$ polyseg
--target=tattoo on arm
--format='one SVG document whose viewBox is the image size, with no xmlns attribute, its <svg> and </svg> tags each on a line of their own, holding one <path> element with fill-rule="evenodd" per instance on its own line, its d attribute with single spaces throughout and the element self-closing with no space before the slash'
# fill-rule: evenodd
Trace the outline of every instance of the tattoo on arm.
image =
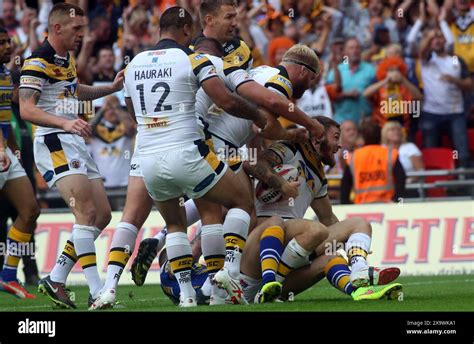
<svg viewBox="0 0 474 344">
<path fill-rule="evenodd" d="M 257 160 L 257 164 L 250 164 L 247 160 L 244 164 L 244 168 L 246 172 L 269 186 L 269 187 L 277 189 L 281 186 L 281 178 L 274 173 L 273 168 L 275 166 L 282 163 L 282 159 L 274 152 L 272 150 L 266 149 L 261 154 Z"/>
<path fill-rule="evenodd" d="M 33 100 L 36 105 L 39 100 L 40 96 L 40 92 L 36 90 L 29 88 L 20 88 L 19 92 L 19 96 L 20 100 L 28 100 L 33 99 Z"/>
<path fill-rule="evenodd" d="M 108 95 L 113 93 L 110 86 L 92 86 L 79 84 L 78 87 L 78 96 L 79 100 L 94 100 Z"/>
</svg>

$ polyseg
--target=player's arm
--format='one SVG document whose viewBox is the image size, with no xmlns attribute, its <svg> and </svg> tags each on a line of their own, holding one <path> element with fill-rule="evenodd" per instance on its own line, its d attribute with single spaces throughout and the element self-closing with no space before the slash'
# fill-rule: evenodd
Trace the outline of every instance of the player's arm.
<svg viewBox="0 0 474 344">
<path fill-rule="evenodd" d="M 313 210 L 316 214 L 320 222 L 326 226 L 330 226 L 340 221 L 337 217 L 333 212 L 331 203 L 328 195 L 326 193 L 326 196 L 319 198 L 313 200 L 310 205 Z"/>
<path fill-rule="evenodd" d="M 111 94 L 119 91 L 123 89 L 124 70 L 121 70 L 116 76 L 113 83 L 111 85 L 103 86 L 92 86 L 81 84 L 78 85 L 78 96 L 79 100 L 94 100 Z"/>
<path fill-rule="evenodd" d="M 19 92 L 20 100 L 20 107 L 21 111 L 20 114 L 22 119 L 36 125 L 44 127 L 63 129 L 65 131 L 80 135 L 85 137 L 91 135 L 91 129 L 89 124 L 85 121 L 81 119 L 71 120 L 58 116 L 51 115 L 36 106 L 40 96 L 40 91 L 31 88 L 21 87 Z"/>
<path fill-rule="evenodd" d="M 298 190 L 299 182 L 288 182 L 282 177 L 275 173 L 273 167 L 283 163 L 283 158 L 281 156 L 271 149 L 265 149 L 259 153 L 255 162 L 244 161 L 243 167 L 246 173 L 254 177 L 268 186 L 273 189 L 280 191 L 282 195 L 282 199 L 294 198 L 298 196 Z"/>
<path fill-rule="evenodd" d="M 237 93 L 243 97 L 249 100 L 273 113 L 283 117 L 308 129 L 310 133 L 318 138 L 324 134 L 324 127 L 316 120 L 308 116 L 292 102 L 283 96 L 276 93 L 270 90 L 254 81 L 250 81 L 242 84 L 237 88 Z"/>
<path fill-rule="evenodd" d="M 229 91 L 223 81 L 217 77 L 213 77 L 207 79 L 201 83 L 202 88 L 217 106 L 233 116 L 253 121 L 261 129 L 265 128 L 267 121 L 265 115 L 259 111 L 257 107 L 236 94 Z"/>
</svg>

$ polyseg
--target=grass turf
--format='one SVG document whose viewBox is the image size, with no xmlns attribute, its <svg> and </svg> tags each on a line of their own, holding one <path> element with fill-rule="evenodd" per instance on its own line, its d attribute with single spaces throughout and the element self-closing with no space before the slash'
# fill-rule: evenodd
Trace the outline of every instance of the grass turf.
<svg viewBox="0 0 474 344">
<path fill-rule="evenodd" d="M 394 300 L 364 301 L 355 302 L 349 297 L 336 290 L 324 280 L 303 293 L 296 296 L 293 302 L 267 304 L 263 305 L 236 306 L 226 305 L 215 307 L 200 306 L 192 309 L 182 310 L 173 305 L 163 293 L 158 285 L 146 285 L 142 287 L 127 285 L 118 287 L 118 301 L 120 301 L 120 307 L 110 311 L 190 311 L 271 311 L 275 312 L 296 311 L 345 311 L 474 311 L 474 295 L 473 288 L 474 278 L 469 275 L 461 275 L 457 276 L 433 276 L 401 277 L 396 281 L 403 284 L 403 301 Z M 28 290 L 38 296 L 36 299 L 26 300 L 19 299 L 0 291 L 0 311 L 14 312 L 18 311 L 27 312 L 59 311 L 52 308 L 52 304 L 45 296 L 37 294 L 33 287 Z M 88 289 L 84 286 L 72 286 L 71 290 L 75 292 L 77 306 L 79 311 L 87 310 Z"/>
</svg>

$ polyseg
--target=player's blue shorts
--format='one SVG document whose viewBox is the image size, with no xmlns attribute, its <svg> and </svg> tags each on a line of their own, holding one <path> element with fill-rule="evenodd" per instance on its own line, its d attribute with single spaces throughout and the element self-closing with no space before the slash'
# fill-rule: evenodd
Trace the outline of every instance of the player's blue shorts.
<svg viewBox="0 0 474 344">
<path fill-rule="evenodd" d="M 168 267 L 168 260 L 162 266 L 160 275 L 161 281 L 161 286 L 163 291 L 171 300 L 174 304 L 179 304 L 179 300 L 180 290 L 179 285 L 175 277 L 171 273 Z M 205 282 L 208 276 L 208 273 L 205 265 L 196 263 L 193 264 L 191 277 L 193 286 L 196 291 L 196 300 L 198 304 L 209 304 L 209 296 L 206 296 L 203 294 L 201 289 Z"/>
</svg>

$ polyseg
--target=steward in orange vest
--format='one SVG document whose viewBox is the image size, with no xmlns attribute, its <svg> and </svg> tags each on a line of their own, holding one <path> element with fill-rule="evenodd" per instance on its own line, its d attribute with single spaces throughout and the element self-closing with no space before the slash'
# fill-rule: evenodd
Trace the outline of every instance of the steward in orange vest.
<svg viewBox="0 0 474 344">
<path fill-rule="evenodd" d="M 380 129 L 376 123 L 369 122 L 362 125 L 361 130 L 365 142 L 365 146 L 355 150 L 350 159 L 350 164 L 345 169 L 341 186 L 341 204 L 349 204 L 351 191 L 353 190 L 355 195 L 354 204 L 371 203 L 385 203 L 396 201 L 403 196 L 405 181 L 405 173 L 398 159 L 398 151 L 384 146 L 380 145 Z"/>
</svg>

